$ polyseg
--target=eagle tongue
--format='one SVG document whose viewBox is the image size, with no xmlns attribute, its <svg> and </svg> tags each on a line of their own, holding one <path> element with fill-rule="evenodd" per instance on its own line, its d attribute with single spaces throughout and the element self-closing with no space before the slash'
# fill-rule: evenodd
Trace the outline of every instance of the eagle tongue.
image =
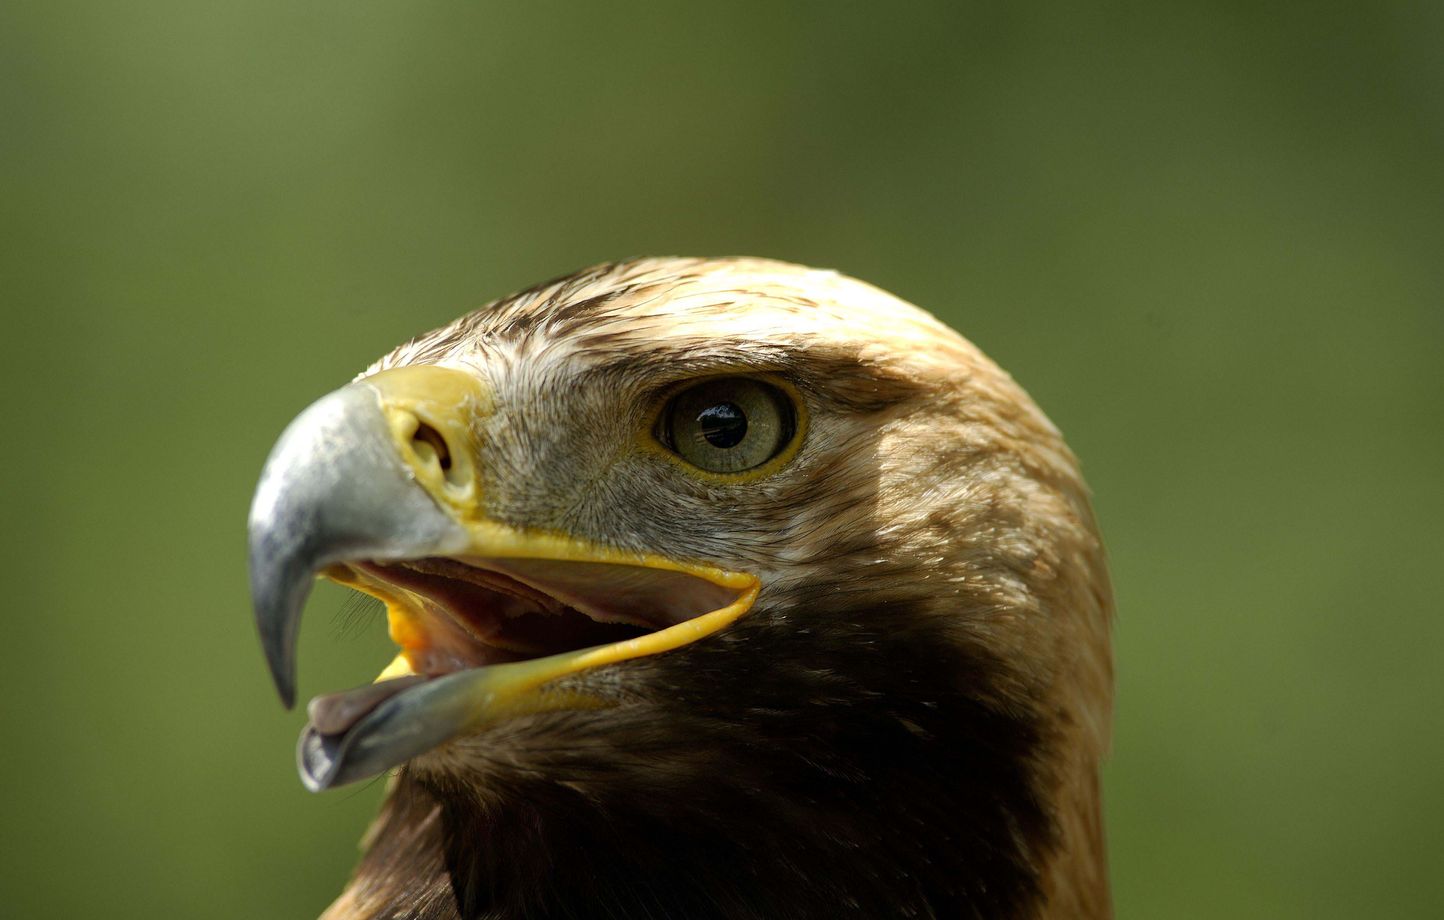
<svg viewBox="0 0 1444 920">
<path fill-rule="evenodd" d="M 416 674 L 377 682 L 349 690 L 317 696 L 310 701 L 307 708 L 311 728 L 323 735 L 342 735 L 382 703 L 403 691 L 425 681 L 424 677 Z"/>
</svg>

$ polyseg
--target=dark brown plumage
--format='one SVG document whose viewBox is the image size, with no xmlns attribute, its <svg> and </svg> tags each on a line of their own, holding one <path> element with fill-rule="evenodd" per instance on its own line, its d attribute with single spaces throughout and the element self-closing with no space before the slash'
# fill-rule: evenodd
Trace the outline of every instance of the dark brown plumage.
<svg viewBox="0 0 1444 920">
<path fill-rule="evenodd" d="M 913 307 L 843 276 L 768 261 L 655 259 L 598 267 L 495 303 L 396 350 L 367 373 L 431 364 L 476 377 L 488 397 L 464 418 L 477 476 L 477 515 L 520 534 L 558 534 L 618 552 L 702 561 L 760 579 L 756 604 L 729 626 L 670 650 L 570 672 L 545 686 L 592 703 L 524 712 L 454 736 L 400 768 L 353 881 L 327 918 L 790 918 L 857 917 L 1098 918 L 1110 915 L 1096 771 L 1107 741 L 1112 676 L 1107 639 L 1112 600 L 1100 544 L 1073 456 L 1025 393 L 972 346 Z M 763 475 L 732 478 L 696 473 L 652 442 L 656 413 L 676 387 L 720 374 L 773 380 L 800 401 L 799 443 Z"/>
</svg>

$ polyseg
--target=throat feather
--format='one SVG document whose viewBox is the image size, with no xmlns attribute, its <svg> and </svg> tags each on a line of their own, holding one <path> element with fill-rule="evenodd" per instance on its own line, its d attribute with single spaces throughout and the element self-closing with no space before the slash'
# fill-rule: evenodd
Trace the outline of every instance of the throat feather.
<svg viewBox="0 0 1444 920">
<path fill-rule="evenodd" d="M 599 914 L 618 918 L 670 916 L 720 920 L 854 916 L 955 916 L 1015 920 L 1040 916 L 1046 867 L 1059 841 L 1050 800 L 1052 729 L 1026 705 L 998 706 L 999 663 L 978 651 L 959 665 L 959 647 L 916 642 L 906 655 L 878 651 L 885 634 L 843 637 L 735 636 L 790 662 L 710 695 L 699 688 L 698 675 L 728 673 L 738 654 L 725 643 L 700 644 L 648 663 L 647 685 L 672 688 L 664 697 L 606 711 L 606 724 L 586 729 L 586 720 L 537 728 L 536 735 L 487 740 L 508 748 L 511 765 L 473 751 L 478 776 L 409 769 L 398 777 L 346 899 L 355 911 L 330 915 L 330 920 L 417 917 L 427 920 L 541 920 Z M 879 668 L 878 661 L 911 661 L 906 670 Z"/>
</svg>

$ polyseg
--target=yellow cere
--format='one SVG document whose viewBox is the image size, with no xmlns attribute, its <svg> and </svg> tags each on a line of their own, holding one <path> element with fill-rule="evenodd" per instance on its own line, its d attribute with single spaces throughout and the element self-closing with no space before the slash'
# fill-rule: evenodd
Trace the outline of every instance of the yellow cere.
<svg viewBox="0 0 1444 920">
<path fill-rule="evenodd" d="M 463 371 L 434 365 L 421 365 L 381 371 L 358 382 L 376 390 L 399 454 L 416 476 L 417 480 L 439 503 L 469 517 L 480 502 L 480 489 L 472 458 L 475 454 L 474 421 L 493 411 L 492 397 L 479 379 Z M 421 426 L 431 428 L 449 448 L 445 464 L 439 460 L 436 445 Z"/>
</svg>

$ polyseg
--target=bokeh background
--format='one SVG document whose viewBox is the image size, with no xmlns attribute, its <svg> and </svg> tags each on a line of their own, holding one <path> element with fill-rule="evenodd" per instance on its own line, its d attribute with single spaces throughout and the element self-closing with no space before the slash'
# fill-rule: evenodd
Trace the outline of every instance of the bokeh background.
<svg viewBox="0 0 1444 920">
<path fill-rule="evenodd" d="M 494 297 L 590 263 L 636 254 L 757 254 L 840 268 L 934 310 L 1012 370 L 1065 431 L 1085 463 L 1112 553 L 1119 602 L 1117 738 L 1105 782 L 1113 879 L 1121 918 L 1439 917 L 1444 911 L 1444 618 L 1439 589 L 1444 557 L 1444 7 L 1439 4 L 1026 4 L 379 2 L 52 1 L 0 4 L 0 296 L 3 307 L 3 813 L 0 828 L 0 913 L 7 917 L 313 917 L 341 887 L 380 786 L 309 796 L 294 777 L 291 749 L 303 717 L 277 706 L 249 621 L 242 532 L 255 474 L 288 418 L 396 343 Z M 340 591 L 319 591 L 301 644 L 303 696 L 364 681 L 391 655 L 381 622 L 349 614 Z"/>
</svg>

